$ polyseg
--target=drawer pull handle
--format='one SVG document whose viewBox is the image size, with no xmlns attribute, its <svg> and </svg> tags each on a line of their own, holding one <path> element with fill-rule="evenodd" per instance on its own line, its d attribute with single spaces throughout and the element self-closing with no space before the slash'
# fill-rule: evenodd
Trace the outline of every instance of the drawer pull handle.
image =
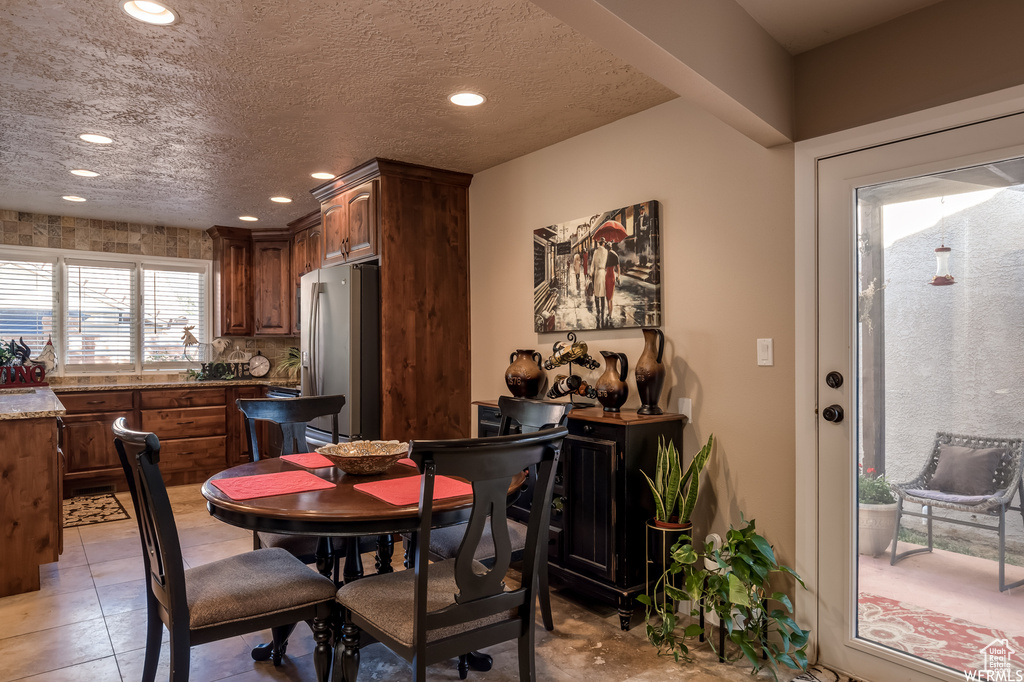
<svg viewBox="0 0 1024 682">
<path fill-rule="evenodd" d="M 187 421 L 178 421 L 178 425 L 182 425 L 195 424 L 194 420 L 191 420 Z"/>
<path fill-rule="evenodd" d="M 86 404 L 91 405 L 103 404 L 107 401 L 103 400 L 91 400 L 86 402 Z"/>
<path fill-rule="evenodd" d="M 583 430 L 584 434 L 592 434 L 594 431 L 594 427 L 591 425 L 584 425 Z"/>
<path fill-rule="evenodd" d="M 179 453 L 179 455 L 183 456 L 186 455 L 192 455 L 195 453 L 191 451 L 187 451 Z"/>
</svg>

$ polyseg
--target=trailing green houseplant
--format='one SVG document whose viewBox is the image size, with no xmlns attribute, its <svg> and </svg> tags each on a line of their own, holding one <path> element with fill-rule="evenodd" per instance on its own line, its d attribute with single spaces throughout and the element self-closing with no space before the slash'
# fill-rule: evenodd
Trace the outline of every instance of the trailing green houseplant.
<svg viewBox="0 0 1024 682">
<path fill-rule="evenodd" d="M 673 523 L 679 526 L 686 526 L 695 507 L 699 491 L 699 475 L 709 459 L 715 437 L 712 433 L 705 446 L 695 455 L 684 473 L 682 473 L 678 454 L 673 441 L 659 437 L 656 468 L 653 480 L 646 472 L 641 471 L 650 487 L 655 503 L 655 522 L 660 526 Z"/>
<path fill-rule="evenodd" d="M 755 521 L 751 521 L 738 529 L 731 527 L 722 546 L 717 548 L 708 542 L 699 554 L 691 544 L 681 542 L 673 548 L 672 562 L 659 581 L 668 599 L 658 602 L 645 595 L 638 597 L 647 609 L 646 634 L 661 655 L 672 655 L 678 660 L 690 657 L 686 640 L 700 635 L 704 631 L 699 625 L 690 624 L 680 628 L 675 611 L 677 601 L 688 600 L 694 605 L 689 616 L 699 616 L 699 605 L 716 614 L 727 637 L 742 653 L 732 660 L 745 657 L 757 671 L 766 666 L 775 678 L 781 666 L 802 670 L 806 668 L 809 631 L 801 628 L 792 618 L 793 607 L 790 597 L 784 592 L 770 590 L 769 584 L 780 575 L 789 575 L 803 588 L 803 582 L 793 570 L 778 563 L 771 545 L 755 530 Z M 682 589 L 674 586 L 672 576 L 683 575 Z M 718 655 L 728 658 L 723 650 Z M 708 639 L 714 649 L 713 637 Z"/>
</svg>

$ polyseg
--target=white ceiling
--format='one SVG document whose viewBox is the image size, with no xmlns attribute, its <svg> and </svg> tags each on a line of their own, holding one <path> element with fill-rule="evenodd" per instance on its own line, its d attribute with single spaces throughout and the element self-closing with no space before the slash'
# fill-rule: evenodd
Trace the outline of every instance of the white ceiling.
<svg viewBox="0 0 1024 682">
<path fill-rule="evenodd" d="M 320 182 L 308 177 L 314 171 L 341 172 L 375 155 L 474 173 L 675 98 L 672 92 L 526 0 L 320 0 L 253 0 L 241 3 L 173 0 L 182 21 L 170 27 L 151 27 L 127 18 L 113 0 L 22 0 L 0 4 L 0 209 L 204 228 L 214 224 L 279 227 L 317 207 L 308 190 Z M 737 0 L 755 20 L 793 54 L 930 4 L 936 0 Z M 453 107 L 445 97 L 461 88 L 484 92 L 489 102 L 475 110 Z M 107 148 L 78 141 L 83 132 L 103 133 L 116 141 Z M 86 180 L 67 173 L 75 167 L 96 170 L 101 177 Z M 67 193 L 87 197 L 87 203 L 73 204 L 59 198 Z M 271 204 L 271 195 L 291 196 L 293 204 Z M 258 215 L 259 223 L 240 223 L 238 215 Z"/>
</svg>

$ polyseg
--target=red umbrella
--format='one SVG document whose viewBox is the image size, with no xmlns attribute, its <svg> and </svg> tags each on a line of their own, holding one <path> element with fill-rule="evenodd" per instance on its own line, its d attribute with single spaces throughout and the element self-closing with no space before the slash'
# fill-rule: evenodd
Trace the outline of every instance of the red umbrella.
<svg viewBox="0 0 1024 682">
<path fill-rule="evenodd" d="M 595 232 L 593 236 L 595 240 L 603 240 L 611 242 L 622 242 L 627 236 L 625 227 L 619 222 L 612 220 L 608 220 Z"/>
</svg>

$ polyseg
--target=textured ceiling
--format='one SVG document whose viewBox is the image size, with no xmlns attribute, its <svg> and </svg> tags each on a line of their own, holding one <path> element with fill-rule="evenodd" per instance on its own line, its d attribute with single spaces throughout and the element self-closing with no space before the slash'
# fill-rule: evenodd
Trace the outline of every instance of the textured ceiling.
<svg viewBox="0 0 1024 682">
<path fill-rule="evenodd" d="M 152 27 L 127 18 L 112 0 L 18 0 L 0 6 L 0 208 L 34 212 L 204 228 L 214 224 L 279 227 L 318 206 L 307 191 L 319 182 L 308 177 L 314 171 L 342 172 L 374 155 L 473 173 L 672 99 L 674 94 L 530 3 L 516 0 L 411 0 L 343 1 L 259 0 L 219 3 L 195 0 L 170 1 L 182 20 L 171 27 Z M 483 92 L 490 101 L 475 109 L 456 108 L 446 96 L 463 88 Z M 113 137 L 115 144 L 103 148 L 77 140 L 86 131 Z M 70 168 L 94 169 L 101 177 L 89 179 L 70 175 Z M 67 193 L 87 197 L 87 203 L 73 204 L 59 198 Z M 272 194 L 293 197 L 289 206 L 270 203 Z M 237 215 L 258 215 L 259 223 L 240 223 Z"/>
</svg>

